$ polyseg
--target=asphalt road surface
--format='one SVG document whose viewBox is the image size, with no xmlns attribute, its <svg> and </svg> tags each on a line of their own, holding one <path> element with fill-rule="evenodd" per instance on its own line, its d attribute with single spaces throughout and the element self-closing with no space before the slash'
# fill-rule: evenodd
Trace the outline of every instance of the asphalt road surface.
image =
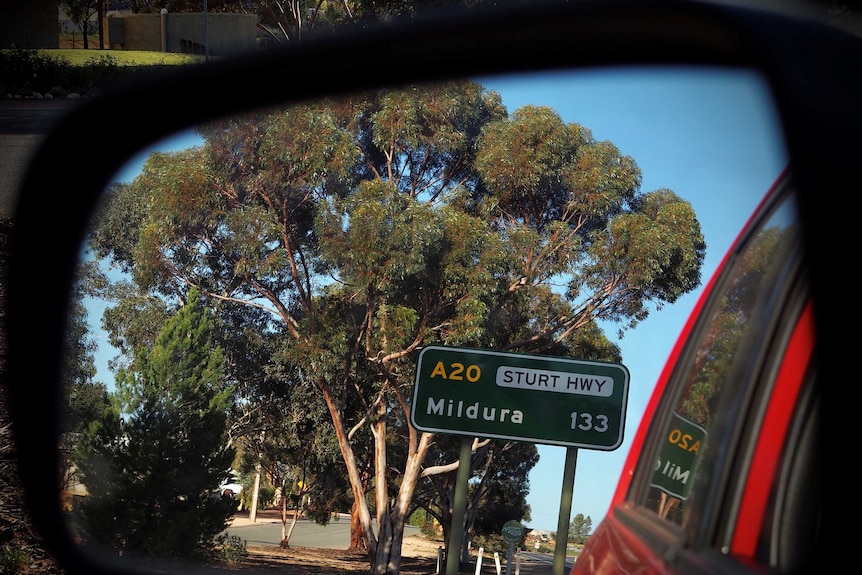
<svg viewBox="0 0 862 575">
<path fill-rule="evenodd" d="M 306 519 L 299 519 L 290 540 L 290 546 L 337 549 L 346 549 L 349 545 L 349 535 L 350 523 L 348 517 L 332 521 L 324 527 Z M 249 545 L 279 545 L 281 538 L 281 523 L 277 513 L 268 510 L 258 515 L 256 522 L 249 522 L 244 514 L 227 529 L 228 533 L 241 537 Z M 501 558 L 501 573 L 512 575 L 553 575 L 554 554 L 522 551 L 520 561 L 507 565 L 505 558 Z M 482 573 L 496 572 L 495 557 L 491 554 L 484 554 L 482 562 Z M 421 532 L 418 527 L 405 526 L 405 536 L 417 535 Z M 564 575 L 570 573 L 574 558 L 568 557 L 565 562 Z"/>
<path fill-rule="evenodd" d="M 290 546 L 338 549 L 348 549 L 350 541 L 350 518 L 341 518 L 330 522 L 325 526 L 319 525 L 313 521 L 305 519 L 299 519 L 290 539 Z M 256 522 L 252 523 L 245 519 L 241 521 L 236 521 L 227 529 L 228 533 L 236 535 L 243 539 L 250 545 L 279 545 L 281 540 L 281 520 L 275 514 L 269 513 L 258 514 Z M 405 536 L 416 535 L 420 532 L 418 527 L 407 525 L 405 529 Z M 290 529 L 291 521 L 289 518 L 286 529 Z"/>
</svg>

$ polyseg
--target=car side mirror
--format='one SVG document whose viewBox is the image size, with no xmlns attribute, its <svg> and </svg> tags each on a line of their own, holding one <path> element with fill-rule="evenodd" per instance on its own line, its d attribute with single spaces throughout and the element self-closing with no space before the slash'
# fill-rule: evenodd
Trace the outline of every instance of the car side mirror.
<svg viewBox="0 0 862 575">
<path fill-rule="evenodd" d="M 130 562 L 105 563 L 81 552 L 67 526 L 60 500 L 62 464 L 58 455 L 62 425 L 68 328 L 84 242 L 103 195 L 130 159 L 171 135 L 203 126 L 217 132 L 219 119 L 287 105 L 298 106 L 378 91 L 467 79 L 513 77 L 611 69 L 632 74 L 659 67 L 732 69 L 757 76 L 770 88 L 786 149 L 800 190 L 798 199 L 811 276 L 822 365 L 829 374 L 823 381 L 844 381 L 848 341 L 834 328 L 837 318 L 846 318 L 846 303 L 835 297 L 835 246 L 852 246 L 850 210 L 835 209 L 838 193 L 855 181 L 862 121 L 857 105 L 862 99 L 862 53 L 857 36 L 809 19 L 728 4 L 649 2 L 584 2 L 469 13 L 457 19 L 445 14 L 439 18 L 314 41 L 185 69 L 160 81 L 128 88 L 84 104 L 67 115 L 40 147 L 26 174 L 16 212 L 7 294 L 8 380 L 23 481 L 34 516 L 47 544 L 72 571 L 136 571 Z M 824 389 L 826 437 L 842 437 L 839 423 L 849 419 L 836 390 Z M 308 234 L 347 226 L 335 210 L 331 220 L 308 222 Z M 326 201 L 334 205 L 347 201 L 338 181 L 326 181 L 333 189 Z M 388 307 L 403 325 L 413 325 L 407 304 Z M 167 174 L 179 190 L 191 172 Z M 120 124 L 122 135 L 105 144 L 105 137 Z M 198 246 L 182 255 L 190 260 L 202 254 Z M 226 141 L 222 149 L 226 153 L 242 141 Z M 175 281 L 153 274 L 152 283 Z M 327 179 L 330 173 L 321 168 L 314 176 Z M 476 187 L 477 195 L 487 192 L 487 183 Z M 476 202 L 463 211 L 485 209 Z M 322 373 L 330 368 L 323 363 L 313 366 Z M 252 222 L 236 227 L 251 233 Z M 299 346 L 284 353 L 304 354 Z M 370 198 L 386 191 L 368 190 Z M 382 382 L 388 377 L 380 362 Z M 343 161 L 335 153 L 328 162 Z M 339 258 L 334 247 L 328 258 Z"/>
</svg>

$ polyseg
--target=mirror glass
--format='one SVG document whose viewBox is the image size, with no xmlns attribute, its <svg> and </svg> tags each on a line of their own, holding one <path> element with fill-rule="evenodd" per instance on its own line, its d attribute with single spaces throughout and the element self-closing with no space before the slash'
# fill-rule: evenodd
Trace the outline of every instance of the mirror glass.
<svg viewBox="0 0 862 575">
<path fill-rule="evenodd" d="M 342 558 L 395 564 L 448 545 L 459 454 L 466 443 L 472 450 L 464 552 L 507 550 L 500 526 L 513 519 L 537 532 L 537 550 L 557 528 L 565 445 L 422 432 L 411 425 L 411 405 L 418 354 L 432 344 L 625 364 L 630 376 L 622 445 L 612 451 L 580 450 L 571 511 L 595 527 L 603 517 L 648 397 L 693 302 L 746 219 L 789 161 L 766 82 L 748 70 L 692 68 L 625 68 L 471 79 L 371 92 L 228 117 L 182 133 L 143 151 L 116 174 L 81 252 L 81 265 L 68 332 L 66 431 L 62 441 L 63 502 L 74 536 L 84 548 L 104 558 L 189 560 L 228 568 L 251 567 L 264 547 L 297 564 L 303 548 L 324 549 Z M 488 393 L 473 415 L 528 426 L 542 419 L 519 405 L 501 405 Z M 470 365 L 448 365 L 441 372 L 454 388 L 471 384 Z M 421 538 L 432 543 L 422 552 L 409 547 Z M 585 414 L 600 429 L 601 414 Z"/>
</svg>

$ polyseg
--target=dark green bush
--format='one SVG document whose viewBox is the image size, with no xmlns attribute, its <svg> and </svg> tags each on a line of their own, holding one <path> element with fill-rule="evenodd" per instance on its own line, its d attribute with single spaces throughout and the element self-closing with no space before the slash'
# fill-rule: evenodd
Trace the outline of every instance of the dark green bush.
<svg viewBox="0 0 862 575">
<path fill-rule="evenodd" d="M 486 556 L 491 555 L 493 558 L 493 552 L 498 552 L 502 557 L 506 557 L 508 552 L 508 542 L 503 539 L 502 535 L 498 534 L 489 535 L 478 535 L 473 537 L 472 544 L 474 549 L 483 548 Z"/>
<path fill-rule="evenodd" d="M 259 486 L 257 507 L 259 511 L 271 505 L 275 499 L 276 489 L 263 480 Z M 243 484 L 242 498 L 243 508 L 248 510 L 251 506 L 253 493 L 253 482 L 250 480 Z"/>
<path fill-rule="evenodd" d="M 425 510 L 420 508 L 415 510 L 407 519 L 407 524 L 413 526 L 421 527 L 427 520 L 428 513 Z"/>
<path fill-rule="evenodd" d="M 67 81 L 66 90 L 84 94 L 94 89 L 99 89 L 119 79 L 122 74 L 122 69 L 119 65 L 117 59 L 109 55 L 104 54 L 90 58 L 83 66 L 69 66 L 66 75 Z"/>
<path fill-rule="evenodd" d="M 229 565 L 235 565 L 248 555 L 246 541 L 237 535 L 224 533 L 218 536 L 215 540 L 216 548 L 215 555 L 218 560 Z"/>
<path fill-rule="evenodd" d="M 29 561 L 29 556 L 21 549 L 13 545 L 4 545 L 0 549 L 0 575 L 14 575 L 19 573 L 23 573 Z"/>
<path fill-rule="evenodd" d="M 0 50 L 0 99 L 8 95 L 24 97 L 32 96 L 36 92 L 43 95 L 49 94 L 53 97 L 65 97 L 72 92 L 89 96 L 94 90 L 104 91 L 130 81 L 145 81 L 147 76 L 163 73 L 168 66 L 121 66 L 116 58 L 108 54 L 100 54 L 89 59 L 82 65 L 74 65 L 62 57 L 47 55 L 35 50 L 13 48 L 8 50 Z"/>
<path fill-rule="evenodd" d="M 58 86 L 66 86 L 70 83 L 68 76 L 72 66 L 65 60 L 44 55 L 34 50 L 20 49 L 0 50 L 0 97 L 7 94 L 20 95 L 29 95 L 35 92 L 45 93 Z"/>
</svg>

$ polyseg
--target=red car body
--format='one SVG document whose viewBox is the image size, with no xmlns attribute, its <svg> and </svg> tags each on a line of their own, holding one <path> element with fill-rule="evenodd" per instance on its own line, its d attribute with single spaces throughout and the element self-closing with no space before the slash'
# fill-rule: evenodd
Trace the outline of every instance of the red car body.
<svg viewBox="0 0 862 575">
<path fill-rule="evenodd" d="M 776 211 L 793 204 L 792 175 L 785 172 L 766 195 L 709 282 L 679 336 L 656 385 L 632 445 L 607 514 L 588 541 L 570 572 L 574 575 L 593 573 L 654 573 L 747 571 L 798 572 L 813 559 L 809 553 L 818 538 L 819 496 L 815 473 L 800 471 L 800 466 L 815 466 L 816 453 L 806 444 L 814 439 L 819 402 L 814 387 L 814 320 L 799 250 L 790 245 L 770 252 L 774 259 L 752 265 L 750 256 L 775 228 L 769 223 Z M 731 366 L 725 373 L 733 382 L 719 380 L 714 398 L 729 388 L 737 397 L 713 400 L 708 434 L 703 438 L 691 470 L 691 491 L 677 504 L 685 509 L 675 521 L 667 508 L 651 508 L 650 489 L 668 495 L 661 486 L 661 450 L 667 441 L 689 446 L 669 421 L 680 416 L 675 407 L 682 405 L 692 412 L 692 402 L 681 401 L 719 361 Z M 739 323 L 726 321 L 742 307 L 732 302 L 740 283 L 748 282 L 753 269 L 763 270 L 772 269 L 748 287 L 750 317 Z M 715 353 L 715 342 L 729 328 L 738 344 L 732 356 Z M 794 221 L 783 228 L 793 235 Z"/>
</svg>

